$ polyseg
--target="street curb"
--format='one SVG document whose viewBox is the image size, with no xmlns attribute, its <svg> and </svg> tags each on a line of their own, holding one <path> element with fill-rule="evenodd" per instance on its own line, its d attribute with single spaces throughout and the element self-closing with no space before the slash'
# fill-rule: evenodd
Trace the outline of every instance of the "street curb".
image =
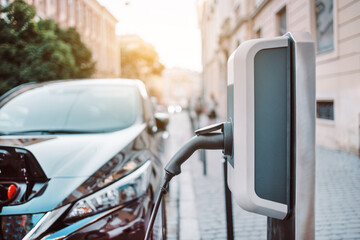
<svg viewBox="0 0 360 240">
<path fill-rule="evenodd" d="M 198 218 L 196 209 L 195 196 L 193 185 L 193 181 L 191 173 L 188 165 L 183 166 L 183 171 L 180 177 L 180 199 L 179 203 L 180 213 L 180 240 L 201 240 L 200 235 Z"/>
</svg>

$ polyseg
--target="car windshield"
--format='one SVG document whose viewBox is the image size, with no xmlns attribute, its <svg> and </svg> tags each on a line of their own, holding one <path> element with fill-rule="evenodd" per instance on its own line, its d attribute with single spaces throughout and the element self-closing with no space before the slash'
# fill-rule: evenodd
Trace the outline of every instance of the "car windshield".
<svg viewBox="0 0 360 240">
<path fill-rule="evenodd" d="M 0 109 L 0 130 L 2 134 L 11 134 L 23 132 L 38 132 L 59 133 L 103 132 L 120 130 L 129 127 L 137 121 L 141 115 L 140 95 L 134 86 L 124 85 L 90 85 L 52 84 L 29 90 L 15 97 L 3 105 Z"/>
</svg>

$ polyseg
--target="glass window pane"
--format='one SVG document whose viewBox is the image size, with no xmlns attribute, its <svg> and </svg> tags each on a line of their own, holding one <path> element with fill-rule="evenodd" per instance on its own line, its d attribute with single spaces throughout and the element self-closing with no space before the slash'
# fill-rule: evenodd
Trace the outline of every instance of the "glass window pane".
<svg viewBox="0 0 360 240">
<path fill-rule="evenodd" d="M 29 90 L 17 96 L 4 105 L 0 110 L 0 129 L 7 132 L 18 131 L 41 130 L 70 130 L 93 131 L 108 131 L 124 129 L 135 123 L 135 121 L 141 117 L 141 108 L 139 96 L 136 88 L 132 86 L 120 86 L 116 85 L 106 86 L 98 85 L 70 86 L 62 86 L 54 84 Z"/>
<path fill-rule="evenodd" d="M 280 36 L 284 35 L 287 31 L 286 13 L 286 8 L 284 8 L 277 13 L 278 25 L 278 33 Z"/>
<path fill-rule="evenodd" d="M 317 118 L 330 120 L 334 120 L 334 101 L 332 100 L 328 100 L 330 101 L 317 101 Z"/>
<path fill-rule="evenodd" d="M 333 50 L 334 48 L 334 43 L 333 10 L 333 0 L 316 0 L 315 4 L 316 20 L 316 27 L 317 47 L 318 53 L 321 53 Z"/>
</svg>

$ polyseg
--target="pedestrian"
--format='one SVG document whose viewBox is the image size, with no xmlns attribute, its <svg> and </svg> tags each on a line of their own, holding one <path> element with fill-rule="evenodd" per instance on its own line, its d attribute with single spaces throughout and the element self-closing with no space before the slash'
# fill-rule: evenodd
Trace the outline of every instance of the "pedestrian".
<svg viewBox="0 0 360 240">
<path fill-rule="evenodd" d="M 210 99 L 208 107 L 208 116 L 210 124 L 214 124 L 216 122 L 217 116 L 217 111 L 216 109 L 218 104 L 215 97 L 214 93 L 211 93 L 210 95 Z"/>
<path fill-rule="evenodd" d="M 191 129 L 193 133 L 196 129 L 196 121 L 195 123 L 196 119 L 195 104 L 195 98 L 193 97 L 189 97 L 188 104 L 188 113 L 191 125 Z"/>
<path fill-rule="evenodd" d="M 198 97 L 195 103 L 195 112 L 196 114 L 197 126 L 195 127 L 200 128 L 200 115 L 202 114 L 203 110 L 202 101 L 201 97 Z"/>
</svg>

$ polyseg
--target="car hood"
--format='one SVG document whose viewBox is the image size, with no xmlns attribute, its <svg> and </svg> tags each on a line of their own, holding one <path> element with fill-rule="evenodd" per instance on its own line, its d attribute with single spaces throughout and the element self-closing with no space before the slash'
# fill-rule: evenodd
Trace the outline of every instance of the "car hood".
<svg viewBox="0 0 360 240">
<path fill-rule="evenodd" d="M 104 134 L 68 135 L 47 135 L 43 137 L 35 136 L 10 136 L 4 136 L 0 137 L 0 145 L 7 146 L 15 146 L 27 149 L 33 154 L 47 176 L 50 180 L 46 184 L 46 186 L 41 196 L 32 199 L 24 204 L 8 206 L 3 206 L 0 215 L 27 214 L 50 211 L 60 206 L 59 204 L 71 194 L 74 190 L 88 179 L 95 172 L 120 151 L 135 139 L 146 128 L 145 124 L 133 126 L 127 129 L 116 132 Z"/>
<path fill-rule="evenodd" d="M 129 128 L 116 132 L 99 134 L 68 134 L 33 136 L 0 136 L 0 145 L 9 146 L 16 146 L 27 149 L 33 154 L 48 178 L 66 178 L 89 177 L 110 159 L 131 142 L 144 130 L 145 124 L 133 126 Z"/>
</svg>

